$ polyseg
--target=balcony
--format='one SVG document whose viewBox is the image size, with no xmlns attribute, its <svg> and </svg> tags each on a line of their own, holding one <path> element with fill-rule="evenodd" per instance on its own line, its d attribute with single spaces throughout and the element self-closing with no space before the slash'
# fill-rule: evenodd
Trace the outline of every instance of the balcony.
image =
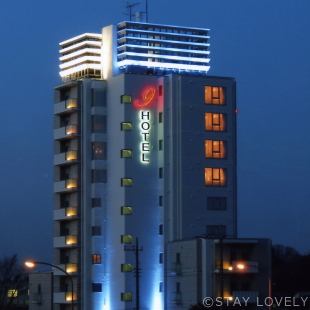
<svg viewBox="0 0 310 310">
<path fill-rule="evenodd" d="M 175 292 L 171 294 L 171 302 L 177 304 L 181 304 L 182 300 L 182 296 L 181 292 Z"/>
<path fill-rule="evenodd" d="M 62 181 L 56 182 L 54 182 L 54 191 L 55 193 L 60 192 L 68 192 L 72 191 L 77 190 L 77 179 L 67 179 Z"/>
<path fill-rule="evenodd" d="M 176 262 L 172 262 L 174 263 L 171 263 L 171 268 L 170 273 L 173 275 L 181 275 L 181 263 Z"/>
<path fill-rule="evenodd" d="M 72 98 L 65 101 L 60 102 L 56 104 L 54 104 L 54 114 L 60 114 L 66 112 L 68 113 L 73 112 L 77 110 L 77 100 L 76 98 Z"/>
<path fill-rule="evenodd" d="M 65 208 L 54 210 L 54 220 L 62 220 L 75 219 L 77 215 L 77 208 L 75 207 L 68 207 L 66 208 Z"/>
<path fill-rule="evenodd" d="M 67 152 L 66 152 L 54 155 L 54 165 L 59 165 L 71 163 L 75 163 L 77 160 L 77 151 L 69 151 Z"/>
<path fill-rule="evenodd" d="M 73 124 L 75 125 L 70 125 L 62 127 L 55 129 L 54 130 L 54 140 L 58 140 L 68 138 L 73 138 L 77 136 L 77 125 Z"/>
<path fill-rule="evenodd" d="M 54 303 L 66 303 L 70 304 L 71 302 L 72 297 L 72 293 L 70 292 L 57 292 L 59 293 L 54 293 Z M 77 293 L 75 292 L 73 292 L 73 300 L 76 301 L 77 299 Z"/>
<path fill-rule="evenodd" d="M 33 293 L 32 296 L 32 303 L 35 304 L 41 304 L 42 302 L 42 294 L 40 293 Z"/>
<path fill-rule="evenodd" d="M 61 248 L 72 247 L 77 246 L 77 236 L 75 235 L 68 235 L 64 236 L 54 237 L 54 247 L 57 248 Z"/>
<path fill-rule="evenodd" d="M 247 300 L 248 303 L 256 303 L 259 296 L 259 292 L 257 291 L 233 291 L 233 299 L 234 301 L 237 297 L 241 303 L 244 303 L 244 299 Z"/>
<path fill-rule="evenodd" d="M 64 264 L 58 265 L 56 266 L 64 270 L 69 274 L 73 274 L 77 273 L 77 264 L 67 263 L 69 264 Z M 53 274 L 56 276 L 64 276 L 65 274 L 60 270 L 56 268 L 53 268 Z"/>
<path fill-rule="evenodd" d="M 226 273 L 258 273 L 259 271 L 258 262 L 256 261 L 234 261 L 231 263 L 227 261 L 224 261 L 223 264 L 223 272 Z M 219 262 L 217 262 L 214 272 L 217 273 L 221 272 L 220 271 L 220 266 Z M 242 269 L 237 267 L 240 265 L 241 265 L 245 267 Z"/>
<path fill-rule="evenodd" d="M 259 265 L 257 261 L 233 261 L 231 266 L 232 268 L 231 272 L 235 272 L 252 273 L 258 273 L 259 271 Z M 245 267 L 242 269 L 238 268 L 238 265 L 242 265 Z"/>
</svg>

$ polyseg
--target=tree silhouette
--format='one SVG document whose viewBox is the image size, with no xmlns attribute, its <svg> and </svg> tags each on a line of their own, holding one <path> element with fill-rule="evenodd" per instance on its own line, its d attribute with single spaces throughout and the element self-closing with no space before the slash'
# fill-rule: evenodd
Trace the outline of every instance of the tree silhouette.
<svg viewBox="0 0 310 310">
<path fill-rule="evenodd" d="M 26 290 L 25 284 L 27 280 L 28 276 L 27 272 L 25 271 L 19 263 L 17 258 L 17 254 L 10 257 L 4 256 L 0 261 L 0 310 L 5 309 L 3 308 L 8 308 L 12 305 L 13 301 L 17 296 L 17 292 L 19 294 Z M 11 296 L 8 296 L 8 290 L 12 290 Z"/>
</svg>

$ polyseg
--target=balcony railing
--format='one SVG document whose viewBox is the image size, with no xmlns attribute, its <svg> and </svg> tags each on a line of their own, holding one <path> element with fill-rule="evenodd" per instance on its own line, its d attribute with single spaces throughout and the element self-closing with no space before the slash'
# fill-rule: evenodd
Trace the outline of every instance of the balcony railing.
<svg viewBox="0 0 310 310">
<path fill-rule="evenodd" d="M 77 271 L 77 264 L 69 263 L 65 265 L 65 269 L 67 273 L 76 273 Z"/>
<path fill-rule="evenodd" d="M 77 125 L 67 125 L 69 126 L 65 126 L 65 131 L 66 135 L 78 134 L 77 133 Z"/>
<path fill-rule="evenodd" d="M 182 300 L 182 296 L 181 292 L 175 292 L 171 294 L 171 302 L 173 303 L 180 304 Z"/>
<path fill-rule="evenodd" d="M 242 271 L 243 272 L 254 273 L 258 273 L 259 271 L 259 265 L 257 261 L 233 261 L 232 264 L 233 271 L 238 272 Z M 238 268 L 238 265 L 242 265 L 245 267 L 242 269 Z"/>
<path fill-rule="evenodd" d="M 65 238 L 65 243 L 68 245 L 73 245 L 77 244 L 77 236 L 75 235 L 66 235 Z"/>
<path fill-rule="evenodd" d="M 40 293 L 33 293 L 32 296 L 32 303 L 35 304 L 41 304 L 42 302 L 42 294 Z"/>
<path fill-rule="evenodd" d="M 171 265 L 171 269 L 170 273 L 173 274 L 178 275 L 176 274 L 181 274 L 181 263 L 176 262 L 172 262 Z"/>
<path fill-rule="evenodd" d="M 65 100 L 58 103 L 54 104 L 54 114 L 59 114 L 63 113 L 74 112 L 78 108 L 77 104 L 77 100 L 76 98 L 72 98 L 72 99 Z"/>
<path fill-rule="evenodd" d="M 65 157 L 66 161 L 77 160 L 77 151 L 69 151 L 65 153 Z"/>
<path fill-rule="evenodd" d="M 77 216 L 77 208 L 75 207 L 69 207 L 65 208 L 65 213 L 66 217 L 70 217 Z"/>
<path fill-rule="evenodd" d="M 65 187 L 68 189 L 73 188 L 77 188 L 77 179 L 66 179 L 65 182 Z"/>
<path fill-rule="evenodd" d="M 58 303 L 56 304 L 63 303 L 70 303 L 72 298 L 72 293 L 70 292 L 57 292 L 59 293 L 54 293 L 54 303 Z M 77 299 L 77 293 L 75 292 L 73 292 L 73 300 L 76 301 Z"/>
<path fill-rule="evenodd" d="M 69 99 L 65 101 L 65 105 L 66 109 L 77 108 L 77 99 L 75 98 L 71 98 L 73 99 Z"/>
<path fill-rule="evenodd" d="M 65 295 L 66 301 L 71 301 L 72 299 L 72 292 L 66 292 Z M 73 292 L 73 300 L 77 300 L 77 293 L 75 292 Z"/>
</svg>

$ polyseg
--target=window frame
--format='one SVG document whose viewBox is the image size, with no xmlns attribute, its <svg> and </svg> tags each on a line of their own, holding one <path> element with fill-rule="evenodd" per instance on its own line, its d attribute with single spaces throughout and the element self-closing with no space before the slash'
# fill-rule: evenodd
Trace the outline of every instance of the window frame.
<svg viewBox="0 0 310 310">
<path fill-rule="evenodd" d="M 132 131 L 132 122 L 121 122 L 121 131 Z M 124 130 L 123 125 L 125 125 L 128 124 L 129 125 L 130 124 L 131 129 L 125 129 Z"/>
<path fill-rule="evenodd" d="M 225 140 L 214 140 L 206 139 L 205 142 L 205 158 L 210 159 L 227 159 L 227 141 Z M 211 150 L 212 157 L 209 156 L 208 158 L 207 154 L 207 150 L 208 146 L 207 145 L 209 141 L 211 142 L 211 146 L 212 152 Z M 214 151 L 214 142 L 218 142 L 219 147 L 219 151 Z M 218 154 L 219 157 L 215 157 L 214 158 L 215 154 Z M 220 157 L 221 156 L 225 156 L 224 157 Z"/>
<path fill-rule="evenodd" d="M 216 105 L 225 106 L 227 105 L 226 100 L 226 87 L 222 86 L 214 86 L 208 85 L 206 86 L 205 87 L 205 104 L 208 105 Z M 210 88 L 210 98 L 207 99 L 207 88 Z M 215 88 L 217 88 L 218 96 L 214 95 L 214 92 L 216 92 Z M 207 100 L 210 99 L 210 101 Z M 223 100 L 222 98 L 223 95 Z M 217 102 L 218 100 L 218 104 Z"/>
<path fill-rule="evenodd" d="M 92 160 L 107 160 L 107 142 L 92 142 Z M 102 144 L 102 158 L 95 158 L 96 156 L 95 151 L 96 147 L 95 144 Z M 99 157 L 101 156 L 96 155 Z M 98 148 L 99 150 L 101 149 L 99 148 Z"/>
<path fill-rule="evenodd" d="M 122 149 L 121 152 L 121 158 L 132 158 L 132 149 Z M 124 152 L 126 152 L 130 153 L 131 156 L 123 156 L 124 154 Z"/>
<path fill-rule="evenodd" d="M 120 103 L 123 104 L 131 104 L 132 102 L 132 96 L 130 95 L 121 95 L 120 99 Z"/>
<path fill-rule="evenodd" d="M 214 132 L 227 132 L 227 114 L 225 113 L 221 113 L 205 112 L 205 131 Z M 210 115 L 211 115 L 211 125 L 212 129 L 207 129 L 207 116 Z M 218 124 L 214 123 L 214 115 L 218 115 L 219 122 Z M 218 126 L 218 130 L 214 129 Z M 223 130 L 221 130 L 221 127 L 223 127 Z"/>
<path fill-rule="evenodd" d="M 210 167 L 206 167 L 205 170 L 205 186 L 212 187 L 226 187 L 227 185 L 227 168 Z M 212 169 L 212 184 L 207 184 L 207 169 Z M 218 171 L 219 179 L 215 178 L 217 173 L 216 169 Z M 221 178 L 223 177 L 223 181 L 221 181 Z M 222 176 L 222 173 L 223 174 L 225 175 Z M 223 184 L 220 183 L 223 182 Z M 217 184 L 218 181 L 218 186 Z"/>
<path fill-rule="evenodd" d="M 101 254 L 92 254 L 92 264 L 101 264 Z"/>
</svg>

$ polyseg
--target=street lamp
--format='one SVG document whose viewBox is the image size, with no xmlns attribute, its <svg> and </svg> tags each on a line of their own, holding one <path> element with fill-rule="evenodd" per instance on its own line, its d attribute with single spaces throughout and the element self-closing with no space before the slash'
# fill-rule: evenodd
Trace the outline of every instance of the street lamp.
<svg viewBox="0 0 310 310">
<path fill-rule="evenodd" d="M 252 267 L 257 268 L 257 270 L 261 271 L 267 275 L 269 282 L 269 297 L 271 300 L 271 279 L 268 273 L 263 269 L 255 265 L 248 264 L 244 264 L 240 263 L 238 265 L 237 263 L 237 268 L 241 270 L 244 270 L 246 266 L 247 267 Z M 271 301 L 269 304 L 269 310 L 271 310 Z"/>
<path fill-rule="evenodd" d="M 25 264 L 28 268 L 34 268 L 37 264 L 41 264 L 51 266 L 58 269 L 64 273 L 68 276 L 71 282 L 71 310 L 73 310 L 73 281 L 71 276 L 64 270 L 60 268 L 59 267 L 49 263 L 42 262 L 38 262 L 26 261 Z"/>
</svg>

